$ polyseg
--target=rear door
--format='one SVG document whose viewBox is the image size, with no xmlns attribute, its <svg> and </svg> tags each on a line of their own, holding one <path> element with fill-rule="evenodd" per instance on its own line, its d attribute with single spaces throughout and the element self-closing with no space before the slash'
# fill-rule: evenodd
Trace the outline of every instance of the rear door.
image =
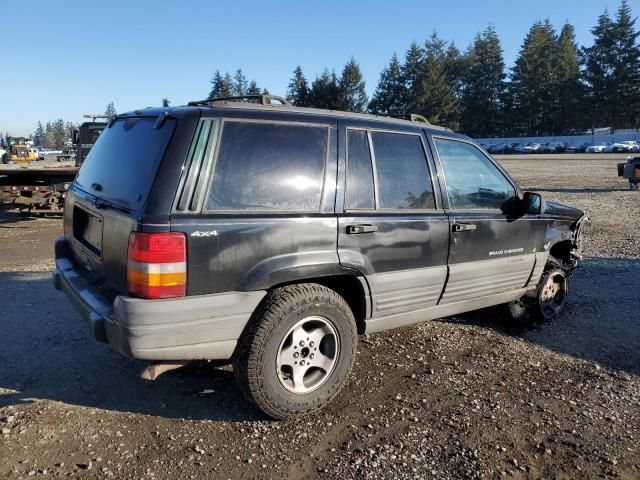
<svg viewBox="0 0 640 480">
<path fill-rule="evenodd" d="M 338 251 L 341 264 L 365 274 L 372 294 L 371 312 L 373 317 L 383 317 L 436 305 L 446 279 L 449 236 L 448 218 L 441 207 L 438 191 L 432 180 L 433 165 L 425 145 L 425 136 L 417 129 L 382 130 L 344 121 L 339 125 L 339 173 L 344 190 L 338 189 L 336 208 L 338 215 Z"/>
<path fill-rule="evenodd" d="M 242 112 L 226 112 L 226 117 L 201 119 L 173 210 L 172 229 L 186 233 L 188 244 L 188 295 L 266 289 L 276 284 L 323 275 L 333 268 L 339 273 L 336 246 L 337 221 L 334 214 L 336 155 L 336 129 L 325 116 L 299 121 L 297 117 L 260 112 L 245 118 Z"/>
<path fill-rule="evenodd" d="M 501 169 L 473 143 L 457 138 L 433 136 L 433 141 L 446 188 L 445 200 L 451 223 L 451 236 L 449 258 L 449 278 L 440 304 L 453 303 L 520 289 L 526 285 L 533 270 L 540 244 L 540 239 L 544 237 L 545 223 L 530 215 L 514 216 L 508 214 L 517 192 L 516 186 Z"/>
</svg>

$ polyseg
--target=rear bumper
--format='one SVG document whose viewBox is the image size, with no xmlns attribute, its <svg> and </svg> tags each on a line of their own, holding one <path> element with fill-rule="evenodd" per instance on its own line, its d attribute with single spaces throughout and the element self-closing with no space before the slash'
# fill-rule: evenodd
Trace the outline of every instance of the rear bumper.
<svg viewBox="0 0 640 480">
<path fill-rule="evenodd" d="M 230 359 L 236 346 L 237 341 L 255 308 L 265 295 L 267 291 L 238 292 L 155 300 L 140 299 L 121 295 L 113 300 L 96 287 L 80 270 L 72 260 L 65 237 L 59 237 L 55 242 L 56 267 L 53 278 L 55 288 L 64 292 L 89 327 L 90 335 L 98 341 L 110 344 L 115 350 L 128 357 L 146 360 L 173 360 Z"/>
</svg>

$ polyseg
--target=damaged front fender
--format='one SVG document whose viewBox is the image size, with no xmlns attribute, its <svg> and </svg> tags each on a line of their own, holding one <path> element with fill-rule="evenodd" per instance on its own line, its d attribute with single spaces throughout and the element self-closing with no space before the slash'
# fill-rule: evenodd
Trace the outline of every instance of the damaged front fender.
<svg viewBox="0 0 640 480">
<path fill-rule="evenodd" d="M 545 240 L 545 247 L 549 252 L 549 260 L 560 268 L 569 273 L 578 266 L 578 262 L 582 257 L 583 229 L 584 224 L 588 221 L 588 217 L 580 211 L 581 215 L 577 220 L 571 221 L 554 221 L 547 230 Z"/>
</svg>

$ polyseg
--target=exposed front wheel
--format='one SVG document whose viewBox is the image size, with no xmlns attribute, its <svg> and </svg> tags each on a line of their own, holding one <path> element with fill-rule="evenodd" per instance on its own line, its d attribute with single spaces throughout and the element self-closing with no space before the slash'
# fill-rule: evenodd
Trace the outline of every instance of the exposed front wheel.
<svg viewBox="0 0 640 480">
<path fill-rule="evenodd" d="M 321 408 L 334 399 L 346 382 L 355 358 L 357 335 L 355 320 L 350 308 L 342 297 L 332 290 L 317 284 L 301 284 L 278 288 L 269 293 L 253 316 L 239 343 L 234 359 L 234 371 L 239 387 L 248 399 L 252 401 L 269 416 L 280 419 L 292 416 L 306 414 Z"/>
<path fill-rule="evenodd" d="M 506 305 L 508 315 L 511 325 L 518 327 L 526 327 L 533 324 L 551 320 L 560 316 L 565 307 L 568 291 L 568 279 L 565 272 L 557 268 L 553 268 L 544 272 L 538 284 L 535 298 L 524 298 Z"/>
</svg>

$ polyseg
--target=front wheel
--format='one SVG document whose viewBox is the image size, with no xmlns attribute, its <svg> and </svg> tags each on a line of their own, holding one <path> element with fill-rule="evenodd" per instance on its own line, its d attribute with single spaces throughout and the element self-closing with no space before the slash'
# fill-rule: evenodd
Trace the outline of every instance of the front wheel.
<svg viewBox="0 0 640 480">
<path fill-rule="evenodd" d="M 568 293 L 569 282 L 566 273 L 562 270 L 557 268 L 553 268 L 544 272 L 538 284 L 535 298 L 524 298 L 510 303 L 506 305 L 508 317 L 512 326 L 523 328 L 534 324 L 552 320 L 560 316 L 565 307 Z"/>
<path fill-rule="evenodd" d="M 267 295 L 254 315 L 239 342 L 238 350 L 234 356 L 234 372 L 239 387 L 246 397 L 253 402 L 267 415 L 279 419 L 310 413 L 323 407 L 336 397 L 346 382 L 355 358 L 357 339 L 356 323 L 351 310 L 345 300 L 334 291 L 318 284 L 300 284 L 275 289 Z"/>
</svg>

